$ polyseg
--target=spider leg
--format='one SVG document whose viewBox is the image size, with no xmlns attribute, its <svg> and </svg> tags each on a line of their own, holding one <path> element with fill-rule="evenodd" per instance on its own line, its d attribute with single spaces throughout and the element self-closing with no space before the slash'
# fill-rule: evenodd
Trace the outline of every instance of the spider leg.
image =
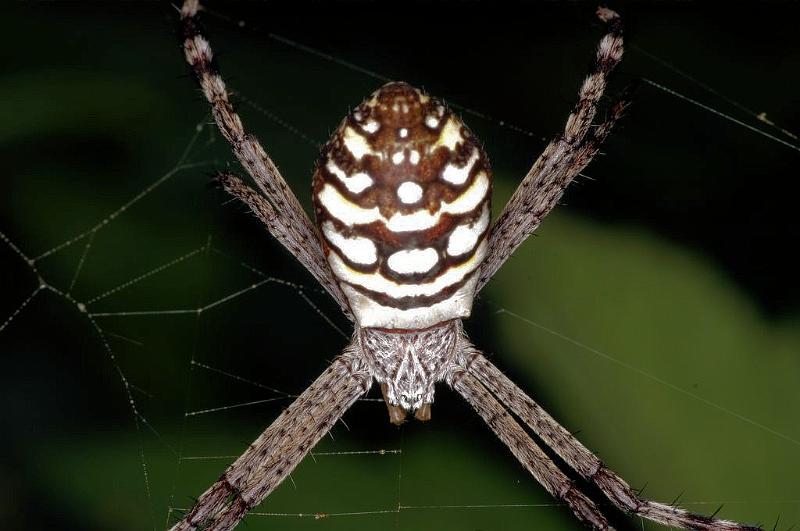
<svg viewBox="0 0 800 531">
<path fill-rule="evenodd" d="M 526 238 L 537 229 L 542 219 L 554 208 L 568 185 L 585 167 L 592 159 L 615 123 L 621 116 L 628 103 L 624 98 L 612 107 L 609 118 L 592 131 L 592 126 L 598 103 L 606 87 L 608 75 L 621 60 L 623 52 L 622 24 L 618 14 L 606 8 L 599 8 L 597 15 L 608 24 L 609 31 L 601 40 L 598 46 L 594 71 L 585 79 L 580 89 L 578 101 L 567 120 L 564 132 L 548 144 L 515 191 L 491 229 L 487 256 L 481 267 L 477 290 L 481 289 Z"/>
<path fill-rule="evenodd" d="M 278 211 L 265 197 L 251 188 L 239 177 L 229 172 L 220 172 L 216 178 L 225 191 L 248 206 L 251 210 L 266 227 L 270 234 L 295 256 L 315 278 L 333 297 L 348 317 L 352 318 L 346 299 L 339 286 L 332 275 L 318 238 L 309 236 L 307 232 L 297 230 L 296 226 L 284 224 Z"/>
<path fill-rule="evenodd" d="M 514 456 L 533 477 L 554 497 L 567 503 L 577 518 L 598 530 L 608 530 L 613 529 L 595 504 L 579 490 L 575 485 L 553 462 L 515 420 L 505 408 L 480 381 L 463 367 L 456 366 L 445 379 L 477 412 L 501 441 L 509 448 Z"/>
<path fill-rule="evenodd" d="M 614 505 L 620 509 L 664 525 L 677 528 L 722 531 L 754 531 L 762 528 L 695 514 L 673 506 L 639 498 L 630 486 L 581 443 L 472 346 L 468 345 L 462 350 L 460 364 L 530 428 L 538 437 L 584 479 L 594 484 Z"/>
<path fill-rule="evenodd" d="M 255 137 L 245 132 L 240 118 L 231 104 L 225 83 L 213 65 L 213 53 L 207 39 L 201 34 L 197 13 L 200 8 L 198 0 L 186 0 L 181 10 L 181 22 L 184 40 L 183 47 L 186 60 L 194 72 L 205 96 L 212 108 L 212 113 L 220 131 L 230 143 L 238 160 L 252 177 L 263 194 L 257 206 L 252 202 L 257 194 L 243 192 L 245 186 L 239 179 L 229 178 L 230 189 L 242 192 L 237 197 L 243 200 L 255 211 L 269 205 L 270 211 L 268 229 L 328 290 L 347 315 L 352 319 L 346 299 L 339 289 L 330 270 L 319 242 L 319 235 L 295 196 L 271 159 Z M 279 231 L 274 227 L 282 227 Z"/>
<path fill-rule="evenodd" d="M 372 373 L 351 345 L 267 428 L 209 489 L 200 496 L 192 509 L 183 516 L 182 520 L 173 526 L 171 531 L 206 530 L 231 530 L 248 512 L 270 494 L 302 460 L 313 447 L 332 427 L 358 398 L 367 392 L 371 384 Z"/>
</svg>

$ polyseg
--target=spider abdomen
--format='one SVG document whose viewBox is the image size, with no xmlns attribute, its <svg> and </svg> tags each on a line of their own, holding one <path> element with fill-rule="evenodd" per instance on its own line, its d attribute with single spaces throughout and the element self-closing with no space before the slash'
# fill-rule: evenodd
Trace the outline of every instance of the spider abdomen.
<svg viewBox="0 0 800 531">
<path fill-rule="evenodd" d="M 328 261 L 349 302 L 360 327 L 420 329 L 455 318 L 467 317 L 471 310 L 479 266 L 485 255 L 490 214 L 491 174 L 484 151 L 464 124 L 441 102 L 404 83 L 387 83 L 348 115 L 322 150 L 314 175 L 313 195 L 318 223 Z"/>
</svg>

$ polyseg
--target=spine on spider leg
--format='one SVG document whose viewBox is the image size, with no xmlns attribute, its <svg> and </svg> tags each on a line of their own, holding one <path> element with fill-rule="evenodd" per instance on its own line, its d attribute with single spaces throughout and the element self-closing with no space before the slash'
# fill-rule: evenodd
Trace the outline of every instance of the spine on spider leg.
<svg viewBox="0 0 800 531">
<path fill-rule="evenodd" d="M 621 18 L 616 12 L 607 8 L 602 7 L 597 10 L 596 14 L 599 19 L 606 23 L 608 31 L 599 42 L 596 53 L 594 71 L 585 78 L 579 91 L 577 102 L 567 121 L 563 135 L 564 139 L 577 138 L 583 138 L 591 126 L 597 110 L 597 104 L 601 98 L 606 88 L 609 75 L 621 61 L 624 49 L 623 42 L 623 27 Z"/>
<path fill-rule="evenodd" d="M 185 59 L 192 69 L 206 98 L 211 105 L 214 118 L 221 132 L 230 143 L 237 158 L 259 187 L 263 196 L 256 197 L 243 182 L 230 178 L 224 181 L 235 186 L 225 188 L 244 201 L 258 214 L 268 206 L 268 229 L 323 285 L 335 299 L 348 318 L 353 318 L 346 299 L 333 278 L 321 247 L 318 231 L 311 223 L 301 205 L 273 162 L 255 138 L 247 134 L 229 99 L 225 83 L 215 68 L 213 53 L 207 39 L 202 35 L 197 14 L 200 8 L 197 0 L 185 0 L 180 15 Z"/>
<path fill-rule="evenodd" d="M 222 531 L 234 528 L 248 511 L 257 505 L 275 489 L 356 400 L 370 388 L 372 376 L 364 361 L 349 348 L 266 429 L 206 492 L 201 495 L 194 506 L 170 531 L 211 530 Z"/>
<path fill-rule="evenodd" d="M 466 352 L 462 352 L 460 362 L 467 368 L 468 372 L 474 376 L 525 423 L 549 447 L 584 478 L 588 479 L 597 472 L 602 465 L 601 461 L 549 415 L 541 406 L 528 396 L 510 379 L 475 349 L 469 348 Z"/>
<path fill-rule="evenodd" d="M 570 153 L 567 147 L 578 147 L 583 141 L 592 126 L 597 110 L 597 106 L 605 91 L 609 76 L 622 59 L 624 48 L 622 20 L 617 13 L 607 8 L 598 8 L 597 16 L 607 24 L 608 31 L 602 38 L 597 47 L 594 70 L 584 79 L 578 94 L 578 100 L 568 118 L 563 132 L 555 142 L 551 144 L 539 158 L 526 178 L 537 177 L 532 184 L 536 187 L 542 187 L 548 184 L 558 184 L 561 193 L 569 182 L 561 182 L 548 176 L 556 177 L 550 171 L 542 171 L 558 162 L 561 157 Z M 561 194 L 556 190 L 559 198 Z M 539 171 L 533 171 L 540 167 Z"/>
<path fill-rule="evenodd" d="M 234 144 L 242 141 L 245 135 L 242 123 L 229 100 L 226 87 L 214 64 L 214 57 L 209 41 L 202 35 L 198 14 L 200 8 L 198 0 L 186 0 L 181 8 L 180 19 L 185 59 L 194 73 L 207 101 L 211 103 L 213 115 L 222 133 L 228 141 Z"/>
<path fill-rule="evenodd" d="M 347 300 L 338 284 L 331 277 L 320 240 L 316 239 L 304 240 L 294 226 L 283 224 L 275 207 L 238 177 L 229 172 L 219 172 L 216 177 L 216 181 L 227 193 L 236 198 L 249 207 L 259 220 L 266 226 L 269 233 L 306 267 L 316 279 L 334 298 L 348 317 L 352 319 L 352 315 L 348 308 Z"/>
<path fill-rule="evenodd" d="M 590 451 L 506 376 L 473 347 L 467 346 L 461 354 L 458 362 L 517 416 L 550 448 L 584 479 L 596 485 L 605 496 L 618 508 L 667 526 L 681 528 L 723 531 L 754 531 L 761 528 L 739 524 L 735 522 L 694 514 L 679 508 L 640 498 L 622 478 L 603 464 L 601 460 Z"/>
<path fill-rule="evenodd" d="M 198 16 L 200 8 L 198 0 L 186 0 L 181 8 L 180 19 L 183 37 L 183 46 L 185 59 L 193 71 L 207 100 L 211 105 L 214 118 L 221 132 L 230 143 L 236 156 L 242 165 L 254 179 L 269 201 L 279 210 L 282 217 L 290 221 L 293 226 L 302 231 L 306 238 L 317 238 L 302 207 L 273 162 L 255 138 L 246 133 L 241 120 L 229 99 L 226 85 L 214 64 L 214 56 L 209 42 L 202 33 Z"/>
<path fill-rule="evenodd" d="M 541 221 L 555 206 L 569 184 L 587 165 L 616 121 L 621 115 L 625 105 L 617 103 L 612 109 L 612 117 L 604 122 L 594 133 L 590 133 L 596 113 L 597 105 L 605 90 L 609 74 L 622 59 L 623 51 L 622 23 L 618 13 L 606 8 L 599 8 L 596 15 L 608 25 L 608 31 L 598 44 L 594 71 L 586 77 L 579 91 L 578 100 L 567 120 L 563 133 L 549 143 L 523 179 L 498 218 L 492 229 L 488 258 L 482 267 L 478 286 L 478 290 L 486 283 L 513 252 L 538 226 Z"/>
<path fill-rule="evenodd" d="M 542 450 L 487 389 L 463 367 L 457 367 L 447 377 L 447 381 L 477 412 L 501 441 L 508 447 L 514 456 L 523 466 L 552 496 L 567 503 L 577 518 L 592 526 L 596 530 L 609 530 L 613 529 L 595 504 L 575 487 L 573 482 L 563 474 Z"/>
</svg>

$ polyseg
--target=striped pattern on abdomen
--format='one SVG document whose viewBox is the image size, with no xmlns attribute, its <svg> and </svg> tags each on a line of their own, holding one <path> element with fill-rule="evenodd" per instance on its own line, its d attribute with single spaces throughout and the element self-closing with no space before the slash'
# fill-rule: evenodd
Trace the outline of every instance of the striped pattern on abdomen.
<svg viewBox="0 0 800 531">
<path fill-rule="evenodd" d="M 382 87 L 347 116 L 324 147 L 314 173 L 313 197 L 319 226 L 328 260 L 361 327 L 420 329 L 447 320 L 470 315 L 478 267 L 484 257 L 490 217 L 491 174 L 485 152 L 465 125 L 441 102 L 404 83 L 390 83 Z"/>
</svg>

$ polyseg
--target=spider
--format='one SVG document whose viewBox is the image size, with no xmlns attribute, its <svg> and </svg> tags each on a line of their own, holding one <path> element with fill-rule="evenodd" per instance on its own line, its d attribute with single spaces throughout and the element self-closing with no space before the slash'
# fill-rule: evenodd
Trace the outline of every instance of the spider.
<svg viewBox="0 0 800 531">
<path fill-rule="evenodd" d="M 445 382 L 469 403 L 530 474 L 553 496 L 567 504 L 577 518 L 594 529 L 612 529 L 603 513 L 548 456 L 521 425 L 526 426 L 588 484 L 594 485 L 618 509 L 671 527 L 711 530 L 753 530 L 759 528 L 704 516 L 642 498 L 469 343 L 461 321 L 469 316 L 475 295 L 558 202 L 568 184 L 589 163 L 629 103 L 625 95 L 611 107 L 608 118 L 597 126 L 593 122 L 610 73 L 621 60 L 623 49 L 621 17 L 607 7 L 596 10 L 609 29 L 598 45 L 594 70 L 585 80 L 562 134 L 547 145 L 496 220 L 490 226 L 491 171 L 481 144 L 444 103 L 401 81 L 385 84 L 348 114 L 322 150 L 313 175 L 313 197 L 317 223 L 313 225 L 259 141 L 246 132 L 229 99 L 226 86 L 215 67 L 210 45 L 199 29 L 199 0 L 185 0 L 180 13 L 185 57 L 211 106 L 215 121 L 240 162 L 259 187 L 257 192 L 233 173 L 223 172 L 217 178 L 226 191 L 243 202 L 331 295 L 354 325 L 352 340 L 342 353 L 249 447 L 195 503 L 173 530 L 219 530 L 232 528 L 277 487 L 358 398 L 370 389 L 373 379 L 379 383 L 392 424 L 402 424 L 410 413 L 420 421 L 430 420 L 435 383 Z"/>
</svg>

